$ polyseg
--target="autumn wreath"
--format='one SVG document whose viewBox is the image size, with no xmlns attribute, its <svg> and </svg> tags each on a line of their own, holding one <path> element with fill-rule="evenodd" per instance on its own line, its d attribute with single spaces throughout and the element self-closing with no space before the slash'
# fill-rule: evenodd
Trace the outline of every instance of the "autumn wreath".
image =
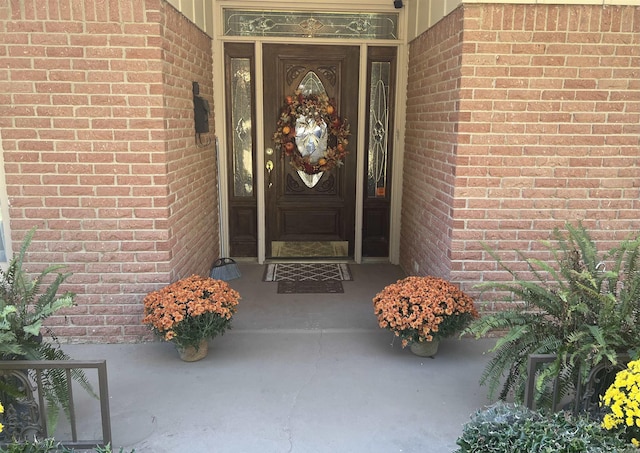
<svg viewBox="0 0 640 453">
<path fill-rule="evenodd" d="M 277 128 L 273 135 L 273 139 L 277 148 L 290 159 L 290 163 L 295 169 L 311 175 L 330 170 L 343 164 L 347 151 L 348 137 L 350 133 L 348 121 L 340 117 L 334 104 L 325 94 L 315 95 L 304 95 L 297 90 L 294 95 L 286 96 L 285 103 L 281 110 L 277 124 Z M 302 132 L 309 133 L 309 128 L 304 124 L 313 124 L 319 130 L 315 140 L 326 140 L 326 150 L 320 148 L 317 152 L 309 153 L 307 149 L 300 151 L 296 137 L 300 137 Z"/>
</svg>

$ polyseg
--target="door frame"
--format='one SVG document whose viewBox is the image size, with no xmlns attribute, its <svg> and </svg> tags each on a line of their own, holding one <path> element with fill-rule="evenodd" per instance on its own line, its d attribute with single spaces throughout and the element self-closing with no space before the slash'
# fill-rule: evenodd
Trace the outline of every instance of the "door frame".
<svg viewBox="0 0 640 453">
<path fill-rule="evenodd" d="M 266 260 L 265 185 L 264 170 L 266 145 L 263 140 L 265 129 L 274 125 L 265 125 L 263 121 L 263 58 L 262 45 L 266 43 L 360 46 L 358 108 L 360 112 L 366 112 L 367 100 L 367 48 L 374 45 L 394 46 L 398 48 L 395 107 L 395 125 L 392 138 L 394 145 L 391 185 L 389 254 L 388 258 L 362 258 L 362 240 L 365 164 L 365 122 L 369 120 L 367 114 L 359 114 L 357 149 L 351 150 L 350 157 L 356 159 L 356 188 L 354 246 L 353 262 L 358 263 L 365 261 L 383 261 L 399 265 L 400 224 L 404 138 L 404 123 L 401 119 L 405 117 L 406 103 L 407 64 L 408 60 L 406 40 L 393 41 L 351 40 L 338 41 L 323 39 L 306 39 L 264 38 L 252 37 L 251 39 L 243 38 L 241 42 L 250 42 L 254 45 L 255 71 L 255 105 L 257 121 L 255 125 L 256 143 L 255 182 L 257 202 L 257 233 L 258 243 L 257 262 L 262 265 Z M 214 52 L 214 115 L 216 127 L 216 150 L 218 158 L 218 184 L 220 201 L 219 205 L 220 239 L 220 256 L 227 256 L 229 248 L 229 221 L 227 159 L 225 151 L 227 147 L 225 120 L 225 106 L 224 43 L 229 42 L 236 42 L 240 40 L 216 34 L 213 44 Z M 400 30 L 406 30 L 406 15 L 400 14 Z M 401 36 L 407 35 L 404 31 Z"/>
</svg>

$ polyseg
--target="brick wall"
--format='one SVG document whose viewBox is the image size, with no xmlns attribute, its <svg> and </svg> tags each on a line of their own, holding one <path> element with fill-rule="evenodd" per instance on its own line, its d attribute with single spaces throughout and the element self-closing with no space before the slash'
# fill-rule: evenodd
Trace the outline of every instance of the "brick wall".
<svg viewBox="0 0 640 453">
<path fill-rule="evenodd" d="M 167 125 L 166 133 L 168 185 L 169 193 L 169 230 L 171 257 L 171 281 L 196 273 L 207 276 L 214 259 L 218 254 L 218 214 L 217 169 L 212 127 L 209 134 L 203 134 L 194 145 L 194 133 L 192 81 L 198 82 L 201 96 L 209 100 L 213 112 L 212 49 L 210 39 L 183 16 L 167 5 L 162 44 L 165 50 L 163 63 L 165 114 Z"/>
<path fill-rule="evenodd" d="M 27 229 L 38 227 L 26 268 L 36 272 L 51 263 L 64 263 L 73 274 L 64 289 L 77 293 L 77 306 L 51 321 L 57 335 L 80 341 L 135 341 L 148 335 L 148 330 L 140 325 L 142 296 L 151 290 L 191 273 L 206 273 L 217 252 L 216 175 L 213 145 L 202 148 L 195 146 L 191 81 L 199 81 L 202 95 L 212 100 L 212 60 L 210 39 L 165 2 L 157 0 L 103 2 L 98 0 L 44 2 L 37 0 L 0 2 L 0 30 L 3 34 L 0 55 L 0 141 L 3 152 L 10 211 L 13 247 L 16 251 Z"/>
<path fill-rule="evenodd" d="M 401 264 L 409 273 L 415 273 L 414 265 L 419 265 L 418 273 L 435 275 L 448 278 L 451 267 L 451 239 L 453 224 L 452 207 L 454 203 L 457 130 L 460 74 L 460 61 L 462 49 L 462 28 L 463 10 L 459 8 L 411 44 L 409 60 L 406 127 L 403 184 L 402 229 L 400 248 Z"/>
<path fill-rule="evenodd" d="M 447 276 L 469 290 L 480 281 L 508 278 L 481 249 L 480 240 L 499 251 L 506 263 L 515 268 L 524 268 L 512 251 L 516 249 L 546 259 L 538 241 L 549 238 L 552 229 L 581 219 L 605 250 L 629 234 L 640 232 L 640 7 L 528 5 L 467 5 L 455 11 L 411 44 L 407 143 L 408 167 L 429 168 L 420 172 L 405 171 L 403 210 L 403 237 L 414 237 L 402 247 L 402 266 L 409 271 L 416 259 L 421 272 Z M 457 94 L 433 71 L 434 67 L 453 68 L 451 83 L 457 82 Z M 438 165 L 447 169 L 434 178 L 432 167 Z M 440 44 L 445 36 L 451 36 L 449 49 Z M 425 194 L 415 194 L 413 188 L 427 187 Z M 446 123 L 447 118 L 460 118 L 455 126 Z M 436 195 L 446 192 L 441 203 Z"/>
</svg>

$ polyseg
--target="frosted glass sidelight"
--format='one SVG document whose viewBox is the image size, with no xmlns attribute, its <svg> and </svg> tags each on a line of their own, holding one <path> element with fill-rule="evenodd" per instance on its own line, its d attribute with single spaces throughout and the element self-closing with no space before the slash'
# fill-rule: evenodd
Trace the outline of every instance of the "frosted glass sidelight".
<svg viewBox="0 0 640 453">
<path fill-rule="evenodd" d="M 371 198 L 385 197 L 386 189 L 388 158 L 389 120 L 389 87 L 391 72 L 391 64 L 387 62 L 373 62 L 371 70 L 370 89 L 369 136 L 367 183 L 367 196 Z"/>
<path fill-rule="evenodd" d="M 231 65 L 232 78 L 231 83 L 231 119 L 233 127 L 233 183 L 234 197 L 249 197 L 253 195 L 254 177 L 253 173 L 252 136 L 252 86 L 250 66 L 250 58 L 231 58 Z"/>
</svg>

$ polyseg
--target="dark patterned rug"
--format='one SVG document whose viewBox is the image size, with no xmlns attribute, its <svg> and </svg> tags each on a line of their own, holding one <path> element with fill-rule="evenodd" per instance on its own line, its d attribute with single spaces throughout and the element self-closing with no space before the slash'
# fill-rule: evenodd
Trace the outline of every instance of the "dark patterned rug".
<svg viewBox="0 0 640 453">
<path fill-rule="evenodd" d="M 344 293 L 344 289 L 341 281 L 335 280 L 312 281 L 306 280 L 308 281 L 278 281 L 278 286 L 277 293 L 281 294 L 328 293 Z"/>
<path fill-rule="evenodd" d="M 352 280 L 352 276 L 348 264 L 334 263 L 276 263 L 272 264 L 268 264 L 265 270 L 263 281 L 276 281 L 281 282 L 286 281 L 290 282 L 299 281 L 337 281 Z"/>
</svg>

